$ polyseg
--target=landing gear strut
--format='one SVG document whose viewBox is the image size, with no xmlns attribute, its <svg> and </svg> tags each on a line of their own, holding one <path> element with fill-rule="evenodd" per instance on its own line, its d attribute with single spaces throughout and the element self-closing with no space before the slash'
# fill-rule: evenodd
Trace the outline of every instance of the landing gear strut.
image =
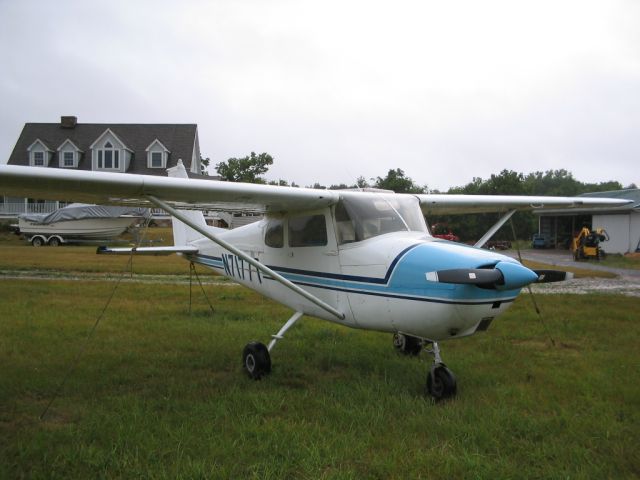
<svg viewBox="0 0 640 480">
<path fill-rule="evenodd" d="M 271 365 L 270 352 L 273 348 L 278 340 L 282 339 L 285 332 L 299 320 L 303 314 L 302 312 L 296 312 L 275 335 L 272 335 L 272 339 L 267 347 L 262 343 L 256 341 L 248 343 L 243 350 L 243 368 L 251 379 L 258 380 L 271 372 Z"/>
<path fill-rule="evenodd" d="M 426 386 L 426 393 L 430 395 L 435 401 L 443 400 L 456 395 L 457 388 L 456 379 L 453 373 L 446 366 L 441 360 L 438 342 L 430 342 L 430 347 L 425 346 L 425 351 L 434 355 L 434 361 L 427 375 Z"/>
</svg>

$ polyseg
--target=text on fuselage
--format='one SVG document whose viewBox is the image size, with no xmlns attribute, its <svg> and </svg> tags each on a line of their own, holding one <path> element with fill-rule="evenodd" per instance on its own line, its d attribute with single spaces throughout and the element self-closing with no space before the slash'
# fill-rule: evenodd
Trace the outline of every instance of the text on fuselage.
<svg viewBox="0 0 640 480">
<path fill-rule="evenodd" d="M 226 276 L 232 277 L 243 280 L 248 280 L 252 282 L 254 281 L 254 275 L 260 285 L 262 282 L 262 278 L 259 270 L 255 267 L 238 256 L 231 254 L 223 254 L 221 255 L 224 272 Z"/>
</svg>

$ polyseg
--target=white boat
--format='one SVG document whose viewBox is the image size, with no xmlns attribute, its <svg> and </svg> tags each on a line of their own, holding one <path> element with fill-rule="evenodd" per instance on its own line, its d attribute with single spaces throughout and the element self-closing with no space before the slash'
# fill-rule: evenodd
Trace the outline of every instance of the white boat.
<svg viewBox="0 0 640 480">
<path fill-rule="evenodd" d="M 149 215 L 149 210 L 140 208 L 120 207 L 110 207 L 82 204 L 72 204 L 49 214 L 26 214 L 20 215 L 18 225 L 20 234 L 29 237 L 40 235 L 47 237 L 58 236 L 65 240 L 74 239 L 108 239 L 116 237 L 121 234 L 133 223 L 139 219 Z"/>
</svg>

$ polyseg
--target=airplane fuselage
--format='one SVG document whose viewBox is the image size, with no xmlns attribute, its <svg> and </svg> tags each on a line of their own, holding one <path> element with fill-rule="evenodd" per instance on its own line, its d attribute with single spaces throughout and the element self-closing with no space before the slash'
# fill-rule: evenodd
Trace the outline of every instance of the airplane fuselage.
<svg viewBox="0 0 640 480">
<path fill-rule="evenodd" d="M 492 320 L 507 309 L 520 292 L 520 288 L 505 290 L 485 289 L 472 285 L 459 285 L 428 281 L 426 274 L 437 270 L 457 268 L 491 268 L 499 262 L 518 262 L 501 254 L 433 238 L 427 232 L 399 231 L 379 235 L 360 241 L 339 244 L 330 208 L 308 214 L 324 216 L 327 224 L 327 239 L 324 245 L 300 245 L 288 238 L 290 218 L 282 218 L 284 237 L 276 246 L 269 246 L 268 231 L 272 222 L 268 219 L 217 235 L 343 313 L 345 319 L 340 319 L 292 292 L 242 259 L 205 239 L 197 241 L 198 253 L 187 257 L 192 261 L 205 265 L 247 287 L 305 314 L 353 327 L 388 332 L 399 332 L 427 339 L 438 340 L 465 336 L 487 328 Z"/>
</svg>

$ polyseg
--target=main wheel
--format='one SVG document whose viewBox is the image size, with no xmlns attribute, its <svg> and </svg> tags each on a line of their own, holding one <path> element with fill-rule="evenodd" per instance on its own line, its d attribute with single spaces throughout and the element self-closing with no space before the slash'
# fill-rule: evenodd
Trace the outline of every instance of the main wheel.
<svg viewBox="0 0 640 480">
<path fill-rule="evenodd" d="M 455 396 L 457 390 L 456 379 L 453 373 L 444 365 L 440 365 L 430 370 L 427 377 L 426 387 L 427 393 L 433 397 L 437 401 L 445 399 L 450 397 Z"/>
<path fill-rule="evenodd" d="M 396 349 L 400 352 L 406 355 L 418 356 L 422 349 L 422 340 L 419 338 L 399 333 L 395 333 L 393 337 L 393 344 Z"/>
<path fill-rule="evenodd" d="M 32 246 L 37 247 L 44 245 L 44 240 L 40 237 L 34 237 L 31 241 Z"/>
<path fill-rule="evenodd" d="M 243 351 L 243 366 L 250 378 L 257 380 L 263 376 L 269 374 L 271 370 L 271 363 L 269 351 L 265 345 L 259 342 L 254 341 L 247 344 Z"/>
</svg>

